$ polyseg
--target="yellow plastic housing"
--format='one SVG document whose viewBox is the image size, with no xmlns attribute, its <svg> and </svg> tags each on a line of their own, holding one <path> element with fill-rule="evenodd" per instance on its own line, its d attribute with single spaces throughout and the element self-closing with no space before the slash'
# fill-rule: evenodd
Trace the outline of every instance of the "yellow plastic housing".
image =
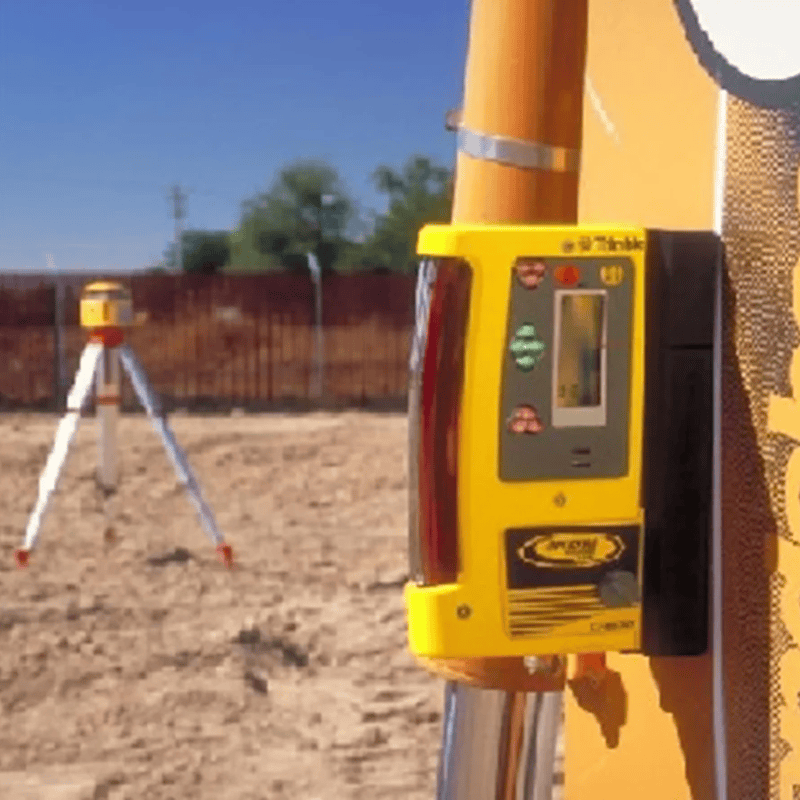
<svg viewBox="0 0 800 800">
<path fill-rule="evenodd" d="M 644 337 L 645 231 L 637 227 L 605 227 L 434 225 L 422 228 L 417 249 L 422 257 L 455 257 L 465 260 L 473 269 L 458 446 L 458 518 L 459 570 L 457 583 L 429 586 L 407 583 L 404 593 L 408 620 L 410 650 L 417 655 L 435 658 L 493 657 L 640 649 L 641 606 L 598 609 L 591 620 L 597 635 L 587 635 L 585 623 L 566 622 L 546 636 L 512 638 L 507 627 L 509 595 L 506 589 L 504 533 L 507 529 L 539 526 L 644 525 L 640 500 L 644 398 Z M 615 256 L 631 258 L 634 272 L 628 474 L 614 479 L 546 480 L 527 482 L 501 482 L 498 474 L 499 452 L 498 429 L 513 265 L 518 257 Z M 613 253 L 603 249 L 603 237 L 622 243 L 639 242 L 639 246 Z M 641 585 L 643 540 L 639 542 L 639 580 Z M 592 242 L 589 251 L 580 252 L 578 242 Z"/>
<path fill-rule="evenodd" d="M 85 286 L 80 303 L 80 320 L 81 326 L 87 329 L 129 327 L 133 321 L 132 299 L 130 293 L 123 285 L 113 282 L 95 282 Z"/>
</svg>

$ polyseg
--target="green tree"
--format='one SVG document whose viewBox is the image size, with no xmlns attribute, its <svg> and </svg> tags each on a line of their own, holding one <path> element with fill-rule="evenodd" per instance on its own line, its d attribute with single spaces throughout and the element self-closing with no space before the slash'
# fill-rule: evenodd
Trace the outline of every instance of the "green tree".
<svg viewBox="0 0 800 800">
<path fill-rule="evenodd" d="M 222 271 L 223 267 L 229 262 L 231 252 L 229 231 L 216 231 L 190 230 L 182 233 L 183 268 L 185 272 L 200 274 L 214 274 Z"/>
<path fill-rule="evenodd" d="M 347 195 L 336 170 L 325 162 L 314 160 L 301 160 L 293 163 L 281 170 L 270 189 L 243 202 L 241 222 L 231 238 L 231 270 L 260 271 L 279 268 L 301 268 L 307 252 L 315 252 L 323 271 L 332 269 L 347 241 L 346 232 L 353 216 L 353 203 Z"/>
<path fill-rule="evenodd" d="M 414 271 L 417 262 L 416 243 L 418 232 L 427 223 L 449 221 L 451 216 L 453 177 L 452 171 L 434 163 L 427 157 L 418 155 L 411 157 L 400 173 L 388 166 L 381 166 L 372 174 L 377 190 L 389 197 L 389 206 L 386 214 L 378 218 L 373 232 L 366 242 L 360 257 L 363 264 L 403 271 Z"/>
<path fill-rule="evenodd" d="M 185 272 L 212 274 L 222 271 L 230 260 L 231 244 L 230 246 L 231 232 L 225 231 L 187 230 L 181 234 L 182 265 Z M 174 273 L 178 271 L 178 261 L 175 243 L 170 241 L 165 250 L 161 262 L 153 266 L 149 271 L 161 273 Z"/>
</svg>

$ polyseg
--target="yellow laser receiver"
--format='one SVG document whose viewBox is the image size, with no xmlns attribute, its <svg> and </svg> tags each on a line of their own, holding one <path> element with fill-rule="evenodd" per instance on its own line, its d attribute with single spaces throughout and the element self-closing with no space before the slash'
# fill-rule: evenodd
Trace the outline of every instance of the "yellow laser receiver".
<svg viewBox="0 0 800 800">
<path fill-rule="evenodd" d="M 113 282 L 94 282 L 85 287 L 82 294 L 80 304 L 80 325 L 86 329 L 111 328 L 129 327 L 133 322 L 132 299 L 130 293 L 123 285 Z"/>
<path fill-rule="evenodd" d="M 711 234 L 672 234 L 635 228 L 527 226 L 434 226 L 422 229 L 418 249 L 424 260 L 417 291 L 417 326 L 411 351 L 410 426 L 410 580 L 405 589 L 411 651 L 432 658 L 457 658 L 632 650 L 679 654 L 702 652 L 706 646 L 708 531 L 710 522 L 713 311 L 716 240 Z"/>
</svg>

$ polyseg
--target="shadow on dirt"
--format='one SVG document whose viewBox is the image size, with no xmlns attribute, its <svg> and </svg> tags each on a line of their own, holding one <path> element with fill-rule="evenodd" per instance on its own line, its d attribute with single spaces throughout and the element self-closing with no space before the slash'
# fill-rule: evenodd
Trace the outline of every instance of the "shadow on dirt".
<svg viewBox="0 0 800 800">
<path fill-rule="evenodd" d="M 232 642 L 241 646 L 250 655 L 260 655 L 271 654 L 280 656 L 283 665 L 301 668 L 308 666 L 309 662 L 309 655 L 297 645 L 279 637 L 264 638 L 258 628 L 241 629 Z"/>
<path fill-rule="evenodd" d="M 168 553 L 156 556 L 147 557 L 147 563 L 152 566 L 164 566 L 171 563 L 186 563 L 194 558 L 193 554 L 185 548 L 178 547 Z"/>
</svg>

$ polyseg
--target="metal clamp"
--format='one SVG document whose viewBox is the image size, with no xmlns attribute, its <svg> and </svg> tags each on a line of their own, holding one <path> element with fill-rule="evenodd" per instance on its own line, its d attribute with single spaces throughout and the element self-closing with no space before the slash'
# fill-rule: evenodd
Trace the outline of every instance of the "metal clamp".
<svg viewBox="0 0 800 800">
<path fill-rule="evenodd" d="M 487 134 L 460 127 L 458 131 L 458 150 L 476 159 L 490 160 L 525 169 L 537 169 L 555 172 L 575 172 L 579 171 L 580 150 L 551 145 L 508 137 Z"/>
</svg>

